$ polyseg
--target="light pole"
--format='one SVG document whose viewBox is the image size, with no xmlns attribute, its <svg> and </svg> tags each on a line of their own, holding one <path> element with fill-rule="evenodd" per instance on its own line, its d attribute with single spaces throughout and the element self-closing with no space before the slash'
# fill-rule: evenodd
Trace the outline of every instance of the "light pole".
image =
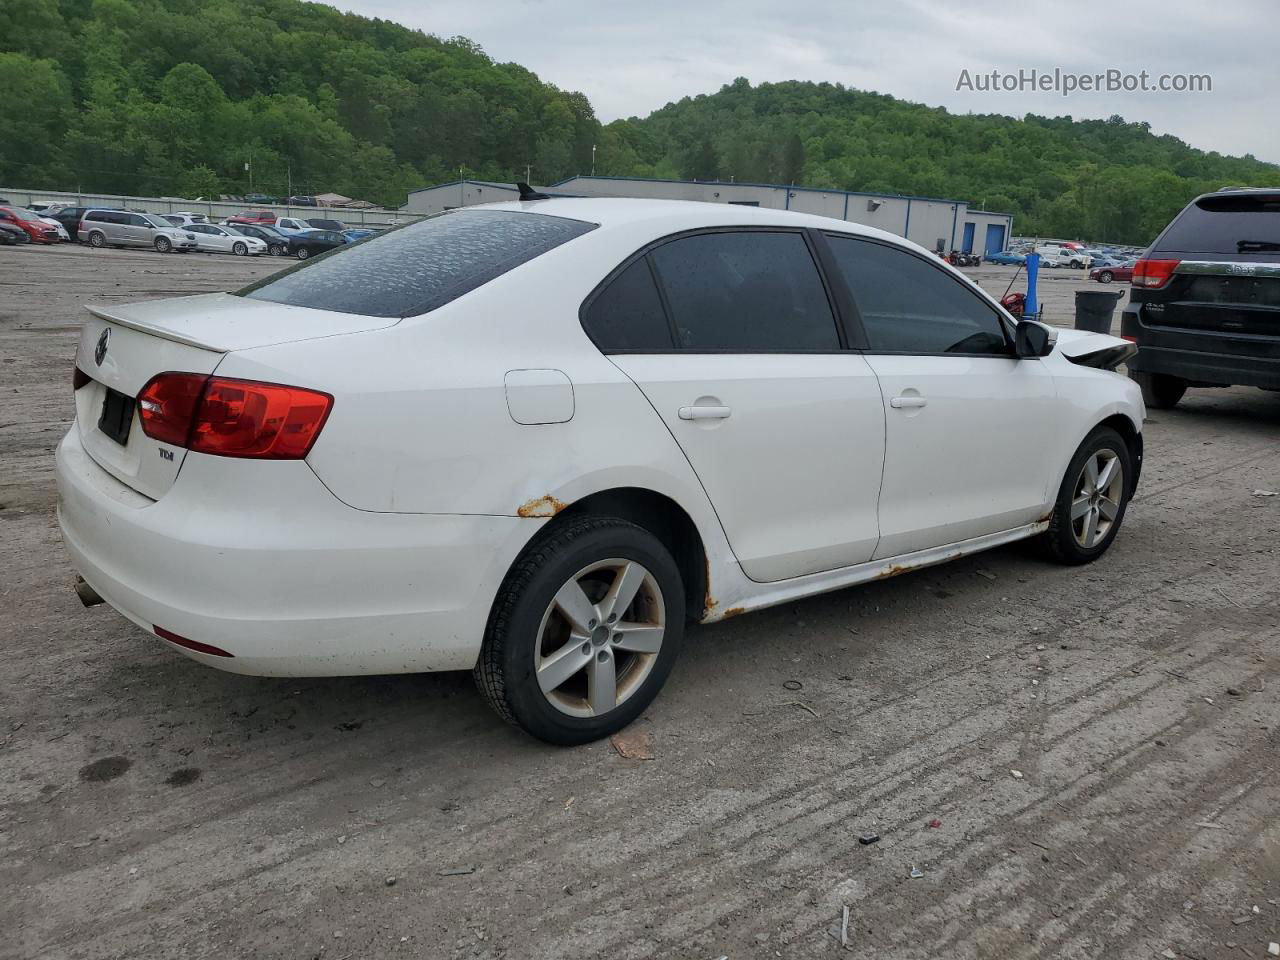
<svg viewBox="0 0 1280 960">
<path fill-rule="evenodd" d="M 596 172 L 596 152 L 597 148 L 595 144 L 592 144 L 592 151 L 591 176 L 594 177 Z"/>
</svg>

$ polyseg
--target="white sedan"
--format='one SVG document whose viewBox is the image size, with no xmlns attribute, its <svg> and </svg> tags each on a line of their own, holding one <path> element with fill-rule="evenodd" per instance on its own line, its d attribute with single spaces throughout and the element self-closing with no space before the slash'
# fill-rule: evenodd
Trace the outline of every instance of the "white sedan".
<svg viewBox="0 0 1280 960">
<path fill-rule="evenodd" d="M 267 252 L 269 246 L 260 239 L 241 234 L 232 226 L 225 226 L 208 223 L 190 223 L 183 228 L 194 236 L 197 244 L 196 249 L 205 252 L 230 253 L 240 256 L 252 255 L 256 256 Z"/>
<path fill-rule="evenodd" d="M 246 674 L 290 677 L 471 669 L 497 713 L 549 742 L 580 743 L 616 732 L 650 705 L 675 664 L 688 620 L 708 623 L 1029 538 L 1066 564 L 1093 562 L 1114 542 L 1141 470 L 1144 409 L 1137 385 L 1113 369 L 1134 351 L 1124 340 L 1015 321 L 964 275 L 902 238 L 851 223 L 780 211 L 686 202 L 564 198 L 495 204 L 449 212 L 341 249 L 234 293 L 90 308 L 75 363 L 76 421 L 58 449 L 59 521 L 87 603 L 106 602 L 177 650 L 204 664 Z"/>
</svg>

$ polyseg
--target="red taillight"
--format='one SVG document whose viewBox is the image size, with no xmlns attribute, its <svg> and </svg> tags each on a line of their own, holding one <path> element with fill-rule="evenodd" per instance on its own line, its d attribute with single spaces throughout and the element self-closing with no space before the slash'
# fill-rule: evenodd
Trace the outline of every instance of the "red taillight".
<svg viewBox="0 0 1280 960">
<path fill-rule="evenodd" d="M 92 378 L 76 365 L 73 374 L 73 392 L 78 390 L 90 383 Z"/>
<path fill-rule="evenodd" d="M 1137 342 L 1137 337 L 1133 335 L 1126 335 L 1122 334 L 1120 339 L 1136 344 Z"/>
<path fill-rule="evenodd" d="M 166 373 L 155 376 L 138 395 L 138 407 L 143 430 L 149 437 L 199 452 L 223 456 L 269 459 L 301 459 L 307 455 L 334 404 L 331 394 L 285 385 L 184 373 Z"/>
<path fill-rule="evenodd" d="M 1134 265 L 1131 282 L 1133 286 L 1148 288 L 1160 288 L 1167 284 L 1181 261 L 1174 259 L 1139 259 Z"/>
<path fill-rule="evenodd" d="M 157 636 L 176 645 L 198 652 L 210 655 L 230 658 L 234 655 L 215 646 L 188 639 L 157 625 L 153 625 L 153 629 Z"/>
</svg>

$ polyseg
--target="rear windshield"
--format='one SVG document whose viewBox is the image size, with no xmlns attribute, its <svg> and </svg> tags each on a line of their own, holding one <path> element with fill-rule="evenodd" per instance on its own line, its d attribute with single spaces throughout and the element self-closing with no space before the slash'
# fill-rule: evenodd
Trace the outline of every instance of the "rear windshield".
<svg viewBox="0 0 1280 960">
<path fill-rule="evenodd" d="M 447 212 L 338 249 L 238 291 L 242 296 L 284 304 L 378 317 L 409 317 L 429 312 L 558 246 L 596 228 L 596 224 L 553 216 L 502 211 L 465 210 Z"/>
<path fill-rule="evenodd" d="M 1248 195 L 1250 194 L 1203 197 L 1186 208 L 1170 225 L 1156 243 L 1154 250 L 1160 252 L 1227 254 L 1280 252 L 1280 194 Z"/>
</svg>

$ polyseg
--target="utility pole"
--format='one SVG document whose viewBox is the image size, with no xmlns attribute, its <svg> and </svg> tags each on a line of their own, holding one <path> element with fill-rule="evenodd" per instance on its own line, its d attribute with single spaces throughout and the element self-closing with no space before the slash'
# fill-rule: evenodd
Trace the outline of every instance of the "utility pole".
<svg viewBox="0 0 1280 960">
<path fill-rule="evenodd" d="M 591 176 L 594 177 L 596 173 L 596 154 L 597 146 L 593 142 L 592 149 Z"/>
<path fill-rule="evenodd" d="M 526 183 L 531 183 L 531 165 L 527 164 L 526 167 Z"/>
<path fill-rule="evenodd" d="M 292 189 L 291 166 L 291 160 L 287 164 L 287 187 L 286 200 L 293 195 Z"/>
<path fill-rule="evenodd" d="M 245 169 L 248 173 L 249 191 L 251 194 L 253 191 L 252 170 L 251 166 L 252 162 L 252 155 L 250 152 L 248 159 L 245 164 Z"/>
</svg>

